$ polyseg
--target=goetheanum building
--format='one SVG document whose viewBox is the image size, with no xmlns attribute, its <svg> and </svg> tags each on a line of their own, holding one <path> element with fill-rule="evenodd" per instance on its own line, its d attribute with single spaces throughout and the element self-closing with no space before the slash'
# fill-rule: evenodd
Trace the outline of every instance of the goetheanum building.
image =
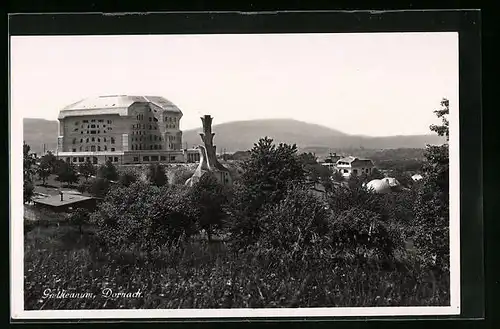
<svg viewBox="0 0 500 329">
<path fill-rule="evenodd" d="M 103 96 L 85 99 L 70 105 L 61 110 L 59 114 L 59 133 L 56 157 L 78 164 L 89 160 L 95 164 L 103 163 L 109 160 L 118 164 L 134 164 L 164 162 L 192 162 L 199 161 L 199 151 L 194 149 L 190 150 L 182 149 L 182 132 L 180 128 L 180 121 L 183 115 L 180 109 L 174 104 L 165 98 L 157 96 L 137 96 L 116 95 L 112 96 Z"/>
</svg>

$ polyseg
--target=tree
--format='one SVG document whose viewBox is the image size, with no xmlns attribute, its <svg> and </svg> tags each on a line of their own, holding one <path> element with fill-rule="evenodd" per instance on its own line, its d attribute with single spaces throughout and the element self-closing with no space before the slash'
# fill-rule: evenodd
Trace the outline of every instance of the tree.
<svg viewBox="0 0 500 329">
<path fill-rule="evenodd" d="M 83 233 L 83 225 L 87 224 L 89 222 L 90 216 L 88 210 L 82 208 L 78 208 L 72 213 L 71 214 L 69 220 L 71 224 L 76 225 L 80 228 L 79 229 L 80 233 Z"/>
<path fill-rule="evenodd" d="M 272 203 L 280 200 L 286 191 L 288 185 L 305 181 L 305 173 L 302 164 L 297 156 L 297 146 L 280 143 L 277 147 L 274 143 L 272 139 L 266 137 L 259 140 L 250 151 L 250 158 L 243 163 L 243 168 L 244 172 L 241 178 L 241 183 L 251 191 L 252 205 L 262 205 L 266 203 Z"/>
<path fill-rule="evenodd" d="M 37 171 L 38 176 L 42 181 L 42 185 L 46 185 L 46 180 L 54 171 L 54 162 L 53 155 L 48 153 L 41 158 L 40 163 L 36 171 Z"/>
<path fill-rule="evenodd" d="M 110 182 L 107 178 L 97 177 L 91 181 L 91 185 L 88 187 L 88 191 L 92 196 L 102 198 L 106 196 L 110 189 Z"/>
<path fill-rule="evenodd" d="M 373 168 L 371 172 L 368 176 L 367 180 L 369 181 L 377 179 L 381 179 L 385 177 L 384 176 L 380 171 L 379 169 L 375 168 Z"/>
<path fill-rule="evenodd" d="M 72 183 L 76 183 L 78 182 L 78 178 L 74 166 L 69 162 L 64 162 L 64 163 L 58 166 L 57 178 L 56 179 L 62 183 L 66 183 L 70 186 Z"/>
<path fill-rule="evenodd" d="M 437 110 L 434 111 L 438 118 L 441 118 L 442 122 L 442 125 L 434 125 L 434 124 L 430 126 L 430 130 L 435 132 L 440 136 L 446 136 L 446 140 L 449 141 L 449 122 L 446 116 L 449 114 L 449 100 L 445 98 L 444 97 L 441 101 L 441 108 Z"/>
<path fill-rule="evenodd" d="M 36 158 L 34 154 L 29 151 L 31 150 L 30 146 L 23 142 L 23 196 L 24 202 L 29 202 L 32 197 L 34 192 L 33 177 L 35 173 L 34 167 L 36 160 Z"/>
<path fill-rule="evenodd" d="M 213 175 L 205 174 L 200 179 L 190 190 L 191 200 L 194 209 L 196 209 L 196 214 L 198 219 L 198 224 L 200 228 L 205 230 L 209 242 L 212 242 L 212 233 L 213 229 L 222 227 L 226 214 L 223 209 L 227 201 L 227 195 L 223 185 L 221 185 Z"/>
<path fill-rule="evenodd" d="M 82 164 L 80 164 L 78 169 L 79 169 L 80 174 L 84 177 L 87 182 L 88 180 L 88 178 L 96 174 L 96 170 L 95 166 L 91 163 L 90 159 L 88 159 Z"/>
<path fill-rule="evenodd" d="M 118 172 L 116 168 L 110 160 L 108 160 L 104 165 L 100 166 L 100 167 L 98 171 L 98 177 L 106 179 L 110 181 L 114 181 L 118 180 L 119 177 Z"/>
<path fill-rule="evenodd" d="M 449 269 L 449 156 L 448 143 L 438 146 L 432 146 L 428 145 L 425 152 L 425 159 L 423 167 L 424 179 L 417 186 L 417 194 L 414 206 L 415 222 L 416 231 L 414 241 L 418 254 L 425 265 L 442 272 L 447 272 Z M 443 99 L 441 103 L 442 109 L 435 111 L 436 115 L 443 120 L 441 126 L 434 125 L 430 126 L 431 130 L 436 132 L 439 136 L 446 136 L 448 142 L 449 138 L 449 123 L 446 117 L 449 113 L 449 103 L 447 99 Z"/>
<path fill-rule="evenodd" d="M 152 164 L 149 166 L 148 179 L 153 185 L 158 186 L 162 186 L 166 184 L 167 180 L 163 166 L 162 166 L 158 164 Z"/>
<path fill-rule="evenodd" d="M 276 146 L 270 138 L 265 137 L 259 140 L 250 151 L 250 158 L 242 164 L 243 173 L 241 178 L 234 187 L 230 207 L 228 207 L 231 220 L 230 225 L 230 230 L 234 237 L 243 241 L 253 241 L 261 232 L 259 221 L 261 216 L 268 206 L 273 206 L 282 200 L 290 186 L 304 185 L 306 176 L 302 164 L 297 155 L 297 145 L 280 144 Z"/>
<path fill-rule="evenodd" d="M 189 201 L 189 189 L 184 186 L 172 185 L 167 185 L 160 187 L 154 186 L 142 181 L 137 181 L 128 187 L 118 186 L 110 191 L 98 208 L 91 216 L 91 221 L 97 224 L 97 238 L 108 247 L 120 250 L 127 248 L 144 251 L 149 253 L 165 245 L 176 241 L 183 236 L 188 236 L 194 232 L 194 217 L 193 210 Z"/>
<path fill-rule="evenodd" d="M 332 177 L 333 181 L 338 182 L 340 182 L 344 181 L 344 178 L 340 172 L 341 171 L 336 170 L 333 174 Z"/>
<path fill-rule="evenodd" d="M 120 186 L 121 185 L 127 187 L 129 186 L 138 180 L 138 177 L 133 173 L 128 171 L 124 171 L 126 172 L 121 173 L 119 179 Z"/>
<path fill-rule="evenodd" d="M 309 152 L 307 153 L 302 153 L 298 155 L 299 161 L 300 161 L 305 165 L 313 165 L 317 164 L 317 158 L 313 153 Z"/>
</svg>

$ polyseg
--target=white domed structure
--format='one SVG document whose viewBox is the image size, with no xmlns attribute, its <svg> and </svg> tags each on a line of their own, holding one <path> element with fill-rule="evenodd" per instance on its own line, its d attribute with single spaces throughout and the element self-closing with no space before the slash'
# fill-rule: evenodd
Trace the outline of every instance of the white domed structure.
<svg viewBox="0 0 500 329">
<path fill-rule="evenodd" d="M 418 181 L 423 179 L 423 176 L 419 174 L 415 174 L 411 177 L 413 181 Z"/>
<path fill-rule="evenodd" d="M 374 193 L 383 194 L 389 193 L 393 191 L 399 190 L 401 187 L 400 183 L 394 178 L 388 177 L 381 179 L 376 179 L 369 182 L 366 186 L 367 189 L 373 191 Z"/>
</svg>

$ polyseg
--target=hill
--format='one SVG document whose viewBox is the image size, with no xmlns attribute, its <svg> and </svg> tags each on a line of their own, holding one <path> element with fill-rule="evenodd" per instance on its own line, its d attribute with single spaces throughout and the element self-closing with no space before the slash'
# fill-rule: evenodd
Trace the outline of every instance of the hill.
<svg viewBox="0 0 500 329">
<path fill-rule="evenodd" d="M 272 119 L 268 120 L 258 120 L 231 122 L 212 126 L 215 134 L 214 141 L 219 151 L 226 148 L 226 152 L 231 152 L 250 149 L 258 139 L 265 136 L 273 138 L 275 142 L 281 142 L 294 143 L 303 150 L 316 151 L 315 153 L 327 153 L 331 150 L 342 150 L 363 148 L 368 149 L 424 148 L 426 144 L 442 144 L 444 139 L 435 135 L 414 135 L 396 136 L 376 137 L 349 135 L 337 130 L 322 126 L 289 119 Z M 202 128 L 183 131 L 183 142 L 189 146 L 198 145 L 200 141 L 199 133 Z"/>
<path fill-rule="evenodd" d="M 331 151 L 355 149 L 363 148 L 368 149 L 424 148 L 426 144 L 441 144 L 444 139 L 435 135 L 419 135 L 376 137 L 349 135 L 337 130 L 322 126 L 289 119 L 268 119 L 264 120 L 236 121 L 212 126 L 216 134 L 214 140 L 218 150 L 224 149 L 228 152 L 250 149 L 259 138 L 266 136 L 273 138 L 275 142 L 296 143 L 301 150 L 318 154 L 326 154 Z M 39 153 L 43 152 L 43 143 L 47 150 L 55 150 L 57 145 L 58 127 L 58 122 L 41 119 L 32 119 L 26 118 L 24 122 L 24 139 L 32 148 L 33 152 Z M 201 128 L 183 131 L 183 144 L 189 147 L 200 144 L 200 136 Z"/>
<path fill-rule="evenodd" d="M 44 145 L 45 143 L 45 149 L 55 151 L 57 146 L 58 128 L 58 121 L 54 121 L 42 119 L 23 118 L 23 133 L 24 141 L 31 147 L 31 151 L 39 154 L 43 153 Z"/>
</svg>

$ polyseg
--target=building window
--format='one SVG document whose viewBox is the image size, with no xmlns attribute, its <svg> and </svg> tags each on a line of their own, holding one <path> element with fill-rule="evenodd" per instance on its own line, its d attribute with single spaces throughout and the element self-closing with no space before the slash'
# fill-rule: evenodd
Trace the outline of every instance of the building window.
<svg viewBox="0 0 500 329">
<path fill-rule="evenodd" d="M 133 161 L 136 162 L 140 161 L 139 160 L 139 157 L 133 157 Z"/>
<path fill-rule="evenodd" d="M 97 125 L 93 124 L 89 127 L 92 128 L 96 128 L 96 126 Z"/>
<path fill-rule="evenodd" d="M 93 136 L 91 140 L 93 141 L 91 142 L 95 142 L 95 138 Z"/>
<path fill-rule="evenodd" d="M 80 146 L 79 151 L 82 151 L 83 150 L 82 146 Z"/>
<path fill-rule="evenodd" d="M 118 162 L 118 157 L 114 157 L 114 161 L 117 162 Z"/>
<path fill-rule="evenodd" d="M 99 146 L 97 146 L 97 151 L 101 152 L 99 151 L 101 151 L 101 147 Z"/>
<path fill-rule="evenodd" d="M 110 124 L 113 122 L 111 120 L 107 120 L 107 123 Z"/>
<path fill-rule="evenodd" d="M 162 145 L 160 143 L 159 145 L 159 149 L 161 150 L 162 149 Z"/>
<path fill-rule="evenodd" d="M 84 157 L 79 157 L 78 160 L 80 162 L 84 162 Z"/>
<path fill-rule="evenodd" d="M 358 170 L 357 169 L 353 169 L 353 173 L 356 174 L 358 173 Z"/>
<path fill-rule="evenodd" d="M 158 145 L 155 144 L 154 147 L 155 151 L 156 150 L 158 149 Z"/>
<path fill-rule="evenodd" d="M 149 118 L 149 122 L 152 122 L 152 118 L 150 116 Z"/>
<path fill-rule="evenodd" d="M 77 151 L 76 148 L 73 148 L 72 151 L 75 152 Z"/>
<path fill-rule="evenodd" d="M 77 162 L 77 158 L 75 157 L 73 158 L 72 159 L 73 162 Z"/>
<path fill-rule="evenodd" d="M 95 152 L 95 146 L 91 146 L 91 152 Z"/>
<path fill-rule="evenodd" d="M 115 140 L 112 136 L 111 140 L 111 144 L 114 144 L 115 142 Z"/>
<path fill-rule="evenodd" d="M 158 161 L 158 156 L 152 156 L 151 159 L 151 161 Z"/>
<path fill-rule="evenodd" d="M 175 156 L 170 156 L 170 161 L 175 161 L 176 160 Z"/>
<path fill-rule="evenodd" d="M 111 152 L 114 152 L 115 150 L 115 148 L 111 148 Z"/>
<path fill-rule="evenodd" d="M 113 161 L 113 157 L 108 157 L 108 161 L 112 162 Z"/>
<path fill-rule="evenodd" d="M 149 156 L 144 156 L 143 159 L 143 161 L 149 161 Z"/>
<path fill-rule="evenodd" d="M 97 138 L 97 141 L 100 142 L 100 138 Z"/>
<path fill-rule="evenodd" d="M 89 133 L 93 134 L 96 134 L 96 131 L 92 131 Z"/>
<path fill-rule="evenodd" d="M 106 142 L 106 137 L 105 138 L 104 136 L 103 141 Z"/>
<path fill-rule="evenodd" d="M 89 138 L 86 138 L 86 143 L 90 142 L 89 141 Z"/>
<path fill-rule="evenodd" d="M 107 151 L 107 147 L 108 146 L 104 145 L 104 151 Z"/>
<path fill-rule="evenodd" d="M 88 123 L 88 120 L 84 120 L 81 122 L 85 123 Z"/>
<path fill-rule="evenodd" d="M 89 148 L 87 145 L 85 148 L 85 152 L 88 152 Z"/>
<path fill-rule="evenodd" d="M 95 122 L 97 120 L 93 119 L 92 118 L 91 122 Z"/>
<path fill-rule="evenodd" d="M 160 156 L 161 161 L 166 161 L 166 156 Z"/>
<path fill-rule="evenodd" d="M 81 134 L 83 134 L 83 131 L 81 131 Z"/>
</svg>

